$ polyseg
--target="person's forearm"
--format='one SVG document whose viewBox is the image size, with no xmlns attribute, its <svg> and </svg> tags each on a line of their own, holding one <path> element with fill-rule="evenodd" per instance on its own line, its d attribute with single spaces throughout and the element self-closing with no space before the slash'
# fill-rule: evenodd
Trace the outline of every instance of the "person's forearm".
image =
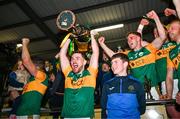
<svg viewBox="0 0 180 119">
<path fill-rule="evenodd" d="M 98 64 L 99 54 L 99 48 L 97 43 L 94 37 L 94 35 L 91 35 L 91 43 L 92 51 L 92 55 L 90 59 L 90 64 L 89 65 L 95 68 L 98 68 Z"/>
<path fill-rule="evenodd" d="M 101 44 L 102 49 L 104 50 L 107 55 L 111 58 L 115 53 L 109 48 L 104 44 Z"/>
<path fill-rule="evenodd" d="M 154 19 L 156 24 L 159 36 L 161 39 L 161 40 L 165 41 L 166 37 L 165 29 L 164 28 L 162 24 L 163 23 L 161 23 L 159 18 L 155 18 L 157 19 Z"/>
<path fill-rule="evenodd" d="M 93 53 L 97 54 L 98 56 L 99 54 L 99 49 L 98 44 L 95 39 L 93 34 L 92 36 L 91 34 L 91 38 L 92 42 L 91 40 L 91 45 Z"/>
<path fill-rule="evenodd" d="M 72 40 L 68 39 L 63 46 L 60 51 L 60 56 L 63 56 L 61 55 L 66 56 L 70 42 Z"/>
<path fill-rule="evenodd" d="M 139 25 L 137 31 L 139 33 L 142 35 L 142 30 L 143 32 L 144 25 L 140 24 Z"/>
<path fill-rule="evenodd" d="M 172 98 L 173 88 L 173 79 L 169 79 L 171 78 L 167 79 L 166 80 L 166 92 L 168 96 L 168 98 Z"/>
<path fill-rule="evenodd" d="M 180 0 L 173 0 L 173 2 L 176 8 L 178 18 L 180 19 Z"/>
<path fill-rule="evenodd" d="M 25 44 L 23 44 L 22 49 L 22 56 L 23 64 L 26 65 L 26 63 L 30 61 L 30 55 L 28 50 L 28 46 Z"/>
</svg>

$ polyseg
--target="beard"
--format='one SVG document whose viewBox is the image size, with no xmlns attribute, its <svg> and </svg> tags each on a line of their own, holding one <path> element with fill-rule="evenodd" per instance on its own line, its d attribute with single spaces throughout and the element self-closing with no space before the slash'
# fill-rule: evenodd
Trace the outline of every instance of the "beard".
<svg viewBox="0 0 180 119">
<path fill-rule="evenodd" d="M 176 41 L 176 35 L 174 33 L 170 33 L 169 36 L 172 41 Z"/>
</svg>

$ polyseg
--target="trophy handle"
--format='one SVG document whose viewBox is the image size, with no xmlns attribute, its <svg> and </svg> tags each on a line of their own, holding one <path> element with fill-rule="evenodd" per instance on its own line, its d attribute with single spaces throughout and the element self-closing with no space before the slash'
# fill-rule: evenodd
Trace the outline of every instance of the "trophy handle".
<svg viewBox="0 0 180 119">
<path fill-rule="evenodd" d="M 62 47 L 68 39 L 72 34 L 73 33 L 68 33 L 63 40 L 60 45 L 60 48 L 62 48 Z"/>
</svg>

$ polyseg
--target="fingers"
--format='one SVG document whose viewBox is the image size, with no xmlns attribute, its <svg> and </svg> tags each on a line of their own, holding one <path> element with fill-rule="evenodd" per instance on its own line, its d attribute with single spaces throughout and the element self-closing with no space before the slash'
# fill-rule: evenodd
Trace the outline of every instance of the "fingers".
<svg viewBox="0 0 180 119">
<path fill-rule="evenodd" d="M 93 30 L 91 30 L 90 33 L 91 35 L 95 35 L 99 34 L 97 31 Z"/>
<path fill-rule="evenodd" d="M 168 8 L 167 7 L 164 11 L 165 16 L 168 16 L 176 14 L 176 11 L 172 9 Z"/>
<path fill-rule="evenodd" d="M 22 40 L 22 44 L 26 45 L 29 44 L 30 40 L 29 38 L 23 38 Z"/>
<path fill-rule="evenodd" d="M 100 44 L 104 43 L 105 39 L 104 37 L 100 37 L 98 40 L 99 44 Z"/>
<path fill-rule="evenodd" d="M 142 19 L 140 23 L 140 24 L 144 25 L 144 26 L 149 24 L 149 21 L 146 19 Z"/>
<path fill-rule="evenodd" d="M 150 12 L 146 14 L 148 18 L 153 19 L 159 18 L 158 17 L 155 11 L 153 10 L 151 11 Z"/>
</svg>

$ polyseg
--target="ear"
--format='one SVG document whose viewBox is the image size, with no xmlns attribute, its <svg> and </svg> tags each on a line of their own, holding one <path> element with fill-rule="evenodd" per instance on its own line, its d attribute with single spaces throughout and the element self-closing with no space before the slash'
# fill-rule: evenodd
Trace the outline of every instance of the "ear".
<svg viewBox="0 0 180 119">
<path fill-rule="evenodd" d="M 127 68 L 128 66 L 128 62 L 124 62 L 123 64 L 124 68 Z"/>
<path fill-rule="evenodd" d="M 84 59 L 84 63 L 83 61 L 84 66 L 85 66 L 87 62 L 88 61 Z"/>
</svg>

